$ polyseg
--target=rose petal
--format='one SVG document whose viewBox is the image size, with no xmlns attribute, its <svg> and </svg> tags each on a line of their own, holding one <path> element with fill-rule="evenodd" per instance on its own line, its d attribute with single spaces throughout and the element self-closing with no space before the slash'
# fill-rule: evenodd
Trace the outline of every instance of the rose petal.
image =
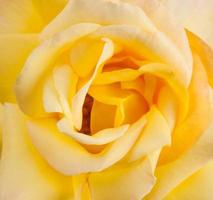
<svg viewBox="0 0 213 200">
<path fill-rule="evenodd" d="M 0 92 L 1 90 L 0 97 L 0 102 L 7 102 L 5 101 L 15 102 L 14 87 L 16 79 L 24 64 L 27 57 L 34 47 L 38 45 L 39 43 L 37 34 L 0 34 Z"/>
<path fill-rule="evenodd" d="M 68 1 L 69 0 L 32 0 L 35 7 L 39 12 L 42 18 L 45 23 L 46 24 L 47 24 L 59 14 L 62 10 Z"/>
<path fill-rule="evenodd" d="M 213 88 L 213 50 L 205 43 L 199 38 L 195 35 L 189 32 L 188 31 L 188 36 L 190 43 L 191 48 L 198 54 L 202 62 L 207 73 L 209 82 Z"/>
<path fill-rule="evenodd" d="M 213 156 L 213 133 L 212 135 L 213 127 L 213 123 L 211 123 L 210 127 L 207 129 L 196 143 L 191 149 L 174 161 L 164 165 L 158 167 L 156 171 L 157 181 L 153 189 L 149 195 L 144 199 L 162 199 L 172 190 L 179 184 L 198 170 L 202 168 L 206 164 L 212 160 Z"/>
<path fill-rule="evenodd" d="M 30 134 L 33 142 L 36 147 L 41 154 L 47 161 L 51 166 L 59 171 L 64 174 L 70 175 L 84 173 L 89 172 L 100 171 L 110 166 L 125 156 L 135 142 L 142 130 L 144 126 L 146 121 L 145 116 L 130 126 L 126 133 L 117 140 L 106 147 L 103 151 L 98 154 L 92 154 L 88 152 L 78 143 L 68 136 L 63 134 L 57 129 L 55 120 L 48 119 L 44 119 L 35 121 L 35 120 L 29 123 Z"/>
<path fill-rule="evenodd" d="M 90 119 L 90 123 L 91 133 L 94 133 L 107 128 L 114 127 L 115 118 L 116 114 L 116 110 L 117 110 L 116 106 L 105 104 L 102 103 L 96 100 L 94 100 L 92 107 Z M 104 117 L 100 117 L 100 112 L 101 114 Z"/>
<path fill-rule="evenodd" d="M 103 50 L 99 58 L 95 67 L 95 70 L 92 76 L 89 80 L 76 94 L 73 98 L 72 106 L 72 110 L 73 120 L 75 127 L 79 130 L 81 129 L 82 123 L 82 112 L 78 112 L 81 111 L 82 111 L 83 106 L 86 95 L 87 94 L 90 87 L 98 72 L 103 66 L 106 61 L 113 55 L 114 51 L 114 45 L 112 41 L 108 39 L 102 39 L 105 40 L 105 44 L 103 48 Z"/>
<path fill-rule="evenodd" d="M 72 187 L 72 178 L 64 176 L 55 171 L 46 164 L 32 145 L 31 141 L 29 137 L 28 132 L 26 128 L 26 119 L 17 107 L 17 106 L 10 104 L 6 104 L 3 108 L 3 131 L 3 144 L 2 155 L 0 165 L 0 198 L 6 200 L 13 200 L 17 199 L 28 200 L 30 199 L 35 200 L 46 200 L 71 198 L 73 194 Z"/>
<path fill-rule="evenodd" d="M 126 3 L 119 1 L 107 1 L 101 0 L 94 4 L 92 0 L 75 0 L 69 2 L 61 14 L 56 17 L 44 30 L 41 37 L 46 38 L 66 28 L 75 23 L 90 22 L 106 25 L 112 25 L 116 24 L 115 26 L 111 26 L 112 31 L 106 26 L 99 32 L 100 34 L 102 30 L 102 37 L 107 37 L 107 33 L 110 37 L 110 34 L 118 37 L 129 42 L 133 40 L 132 42 L 140 43 L 144 47 L 136 51 L 141 53 L 144 55 L 149 57 L 154 54 L 157 58 L 165 61 L 174 66 L 173 67 L 177 69 L 177 73 L 180 80 L 186 85 L 188 85 L 191 77 L 192 67 L 192 61 L 190 58 L 189 47 L 185 45 L 184 48 L 180 48 L 174 45 L 169 38 L 155 27 L 151 20 L 147 17 L 143 10 L 138 7 L 131 4 Z M 188 53 L 180 53 L 180 49 L 187 49 L 186 52 Z M 183 29 L 180 29 L 181 38 L 184 37 Z M 137 48 L 140 44 L 134 44 Z M 186 44 L 187 43 L 183 43 L 181 40 L 181 44 Z M 185 59 L 185 55 L 187 55 L 187 59 Z"/>
<path fill-rule="evenodd" d="M 169 126 L 171 130 L 173 130 L 176 124 L 177 117 L 178 111 L 178 100 L 176 99 L 174 94 L 169 87 L 165 87 L 165 85 L 160 91 L 157 104 L 158 109 L 161 111 L 167 121 Z"/>
<path fill-rule="evenodd" d="M 207 164 L 202 168 L 188 178 L 179 185 L 171 192 L 166 196 L 165 200 L 174 199 L 172 200 L 177 200 L 182 199 L 180 200 L 185 200 L 189 198 L 191 199 L 202 200 L 206 199 L 207 200 L 211 200 L 213 197 L 212 191 L 213 179 L 212 171 L 213 169 L 213 165 L 212 160 L 211 162 Z"/>
<path fill-rule="evenodd" d="M 213 14 L 212 16 L 213 2 L 210 0 L 201 1 L 199 0 L 187 0 L 183 2 L 182 2 L 175 0 L 161 0 L 162 4 L 173 14 L 174 14 L 177 19 L 181 23 L 188 29 L 194 33 L 198 35 L 208 44 L 213 48 L 213 36 L 212 38 L 213 32 Z M 178 10 L 178 14 L 176 14 L 177 12 Z"/>
<path fill-rule="evenodd" d="M 56 68 L 53 73 L 53 78 L 55 83 L 55 87 L 57 91 L 59 100 L 63 110 L 63 114 L 69 118 L 72 122 L 71 109 L 71 103 L 73 98 L 75 94 L 77 89 L 78 77 L 74 72 L 71 67 L 72 66 L 67 65 L 63 65 Z"/>
<path fill-rule="evenodd" d="M 11 0 L 9 1 L 1 1 L 0 6 L 0 11 L 1 9 L 0 16 L 0 33 L 33 33 L 38 32 L 43 28 L 44 24 L 43 20 L 40 15 L 40 14 L 37 9 L 36 9 L 32 0 Z"/>
<path fill-rule="evenodd" d="M 98 199 L 105 200 L 113 199 L 120 200 L 141 200 L 151 189 L 155 182 L 155 178 L 152 172 L 152 165 L 149 159 L 145 158 L 144 160 L 140 160 L 127 165 L 114 167 L 110 168 L 105 171 L 90 174 L 89 179 L 89 183 L 91 192 L 91 196 L 92 196 L 94 200 L 100 200 Z"/>
<path fill-rule="evenodd" d="M 176 46 L 169 39 L 159 31 L 154 29 L 148 30 L 141 30 L 140 27 L 133 26 L 127 25 L 110 25 L 101 27 L 93 33 L 94 37 L 105 37 L 110 38 L 114 41 L 116 41 L 124 45 L 128 49 L 137 54 L 144 57 L 145 60 L 149 61 L 158 62 L 162 62 L 169 65 L 171 69 L 175 74 L 179 82 L 183 85 L 187 87 L 190 83 L 192 71 L 192 67 L 191 63 L 188 63 Z"/>
<path fill-rule="evenodd" d="M 68 120 L 64 118 L 65 119 L 60 120 L 57 125 L 61 132 L 65 133 L 65 134 L 69 135 L 77 141 L 84 144 L 91 145 L 101 145 L 109 143 L 114 141 L 119 138 L 126 132 L 129 127 L 129 125 L 124 125 L 119 127 L 113 128 L 104 129 L 92 135 L 92 136 L 84 134 L 85 133 L 80 133 L 72 129 Z"/>
<path fill-rule="evenodd" d="M 62 106 L 61 106 L 55 86 L 54 81 L 52 77 L 49 77 L 46 81 L 44 86 L 43 95 L 43 102 L 45 111 L 50 113 L 53 112 L 57 112 L 62 113 Z"/>
<path fill-rule="evenodd" d="M 22 110 L 28 114 L 34 115 L 44 113 L 42 102 L 42 92 L 44 77 L 51 69 L 53 67 L 52 64 L 55 60 L 60 54 L 65 49 L 73 44 L 73 42 L 97 29 L 98 25 L 92 24 L 77 24 L 64 31 L 50 39 L 46 41 L 36 49 L 33 52 L 28 59 L 22 71 L 16 84 L 16 91 L 17 99 Z"/>
<path fill-rule="evenodd" d="M 101 24 L 105 25 L 116 24 L 122 24 L 135 25 L 148 30 L 154 27 L 152 23 L 144 13 L 141 9 L 136 6 L 118 1 L 110 1 L 98 0 L 95 5 L 93 0 L 73 0 L 68 3 L 63 11 L 49 24 L 45 28 L 42 33 L 41 38 L 45 38 L 50 37 L 56 33 L 61 31 L 74 24 L 85 22 Z"/>
<path fill-rule="evenodd" d="M 115 127 L 126 123 L 130 124 L 134 122 L 144 114 L 145 114 L 148 109 L 147 103 L 141 95 L 135 92 L 128 91 L 122 90 L 118 84 L 112 84 L 110 85 L 92 86 L 89 91 L 89 94 L 96 100 L 100 102 L 108 105 L 112 105 L 116 106 L 116 111 L 114 119 L 114 125 Z"/>
<path fill-rule="evenodd" d="M 171 143 L 171 131 L 169 127 L 167 122 L 164 117 L 159 111 L 156 107 L 152 107 L 148 114 L 147 119 L 147 123 L 141 135 L 138 139 L 136 143 L 128 155 L 126 159 L 129 161 L 134 161 L 143 157 L 144 156 L 149 155 L 149 153 L 153 152 L 160 149 L 166 145 L 170 145 Z"/>
<path fill-rule="evenodd" d="M 95 40 L 87 38 L 84 40 L 82 40 L 76 43 L 72 48 L 70 54 L 70 65 L 71 65 L 73 69 L 79 77 L 83 78 L 87 77 L 92 74 L 92 72 L 94 69 L 103 50 L 103 41 L 99 40 Z"/>
<path fill-rule="evenodd" d="M 202 134 L 203 132 L 208 126 L 211 120 L 213 114 L 213 110 L 212 105 L 213 105 L 213 101 L 212 97 L 213 93 L 209 86 L 208 79 L 206 72 L 199 56 L 195 53 L 193 53 L 194 61 L 193 75 L 191 83 L 189 89 L 189 112 L 185 119 L 175 130 L 173 134 L 173 144 L 170 149 L 169 147 L 164 149 L 164 152 L 161 157 L 161 163 L 167 162 L 173 160 L 178 156 L 183 153 L 193 145 Z"/>
<path fill-rule="evenodd" d="M 176 20 L 176 14 L 175 16 L 176 11 L 176 9 L 174 13 L 170 13 L 162 2 L 162 0 L 126 0 L 141 7 L 146 14 L 148 16 L 158 29 L 158 30 L 162 32 L 173 41 L 179 50 L 180 50 L 187 61 L 189 65 L 192 65 L 193 60 L 192 59 L 191 51 L 190 51 L 188 39 L 184 29 L 182 25 L 178 23 L 178 20 Z"/>
</svg>

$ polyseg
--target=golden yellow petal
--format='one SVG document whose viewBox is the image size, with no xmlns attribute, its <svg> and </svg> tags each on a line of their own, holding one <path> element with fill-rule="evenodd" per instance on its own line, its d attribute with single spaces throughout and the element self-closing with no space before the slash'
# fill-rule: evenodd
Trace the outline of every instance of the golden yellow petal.
<svg viewBox="0 0 213 200">
<path fill-rule="evenodd" d="M 171 143 L 171 131 L 168 125 L 168 123 L 164 117 L 159 111 L 156 107 L 152 107 L 148 114 L 147 119 L 147 123 L 141 135 L 128 155 L 126 159 L 130 161 L 134 161 L 143 157 L 144 156 L 148 155 L 153 152 L 160 149 L 166 145 L 170 145 Z"/>
<path fill-rule="evenodd" d="M 43 159 L 40 155 L 35 149 L 31 142 L 26 125 L 26 119 L 20 111 L 16 105 L 7 104 L 3 106 L 3 144 L 1 160 L 0 165 L 0 198 L 6 200 L 13 200 L 17 199 L 26 200 L 41 200 L 64 199 L 73 197 L 72 182 L 72 177 L 66 177 L 59 173 L 53 170 Z"/>
<path fill-rule="evenodd" d="M 77 142 L 70 137 L 62 133 L 57 129 L 55 120 L 48 118 L 50 119 L 35 120 L 29 123 L 30 134 L 33 142 L 36 147 L 41 154 L 53 168 L 59 171 L 64 174 L 73 175 L 82 173 L 100 171 L 107 168 L 118 161 L 124 157 L 131 148 L 137 139 L 141 132 L 146 122 L 146 118 L 143 117 L 130 126 L 128 130 L 117 140 L 108 145 L 101 153 L 95 154 L 90 153 L 83 147 Z"/>
<path fill-rule="evenodd" d="M 203 200 L 211 200 L 213 197 L 212 191 L 213 187 L 213 164 L 211 160 L 210 163 L 207 164 L 199 170 L 184 181 L 179 185 L 165 197 L 165 200 L 171 200 L 169 199 L 178 200 L 186 200 L 190 199 Z"/>
<path fill-rule="evenodd" d="M 198 170 L 202 168 L 206 164 L 211 161 L 212 161 L 213 155 L 213 144 L 212 146 L 213 136 L 212 132 L 213 130 L 213 124 L 212 122 L 208 129 L 204 131 L 202 135 L 193 147 L 191 148 L 184 154 L 174 161 L 161 166 L 157 167 L 156 173 L 157 181 L 153 189 L 149 195 L 145 198 L 146 200 L 151 199 L 161 200 L 162 199 L 177 186 L 183 181 L 186 179 Z"/>
<path fill-rule="evenodd" d="M 57 57 L 61 55 L 64 50 L 69 47 L 78 39 L 90 33 L 97 29 L 98 25 L 92 24 L 78 24 L 73 26 L 61 33 L 48 40 L 44 41 L 39 47 L 35 49 L 28 59 L 16 83 L 16 93 L 17 99 L 22 110 L 28 114 L 37 115 L 43 113 L 44 111 L 42 103 L 42 91 L 45 75 L 48 75 L 51 71 L 53 67 L 53 63 Z"/>
<path fill-rule="evenodd" d="M 91 194 L 94 200 L 107 200 L 111 199 L 122 200 L 140 200 L 150 191 L 152 187 L 155 182 L 155 178 L 152 172 L 152 165 L 149 158 L 145 158 L 136 162 L 126 164 L 126 165 L 115 166 L 104 171 L 98 173 L 94 173 L 90 174 L 88 180 L 90 187 Z"/>
<path fill-rule="evenodd" d="M 0 34 L 0 92 L 0 102 L 7 102 L 5 101 L 15 102 L 14 86 L 15 84 L 16 79 L 22 68 L 26 60 L 26 59 L 34 47 L 35 48 L 39 43 L 37 34 Z"/>
<path fill-rule="evenodd" d="M 44 25 L 44 22 L 39 12 L 36 8 L 33 1 L 31 0 L 4 0 L 0 2 L 0 11 L 1 9 L 0 16 L 0 33 L 35 33 L 41 31 Z"/>
<path fill-rule="evenodd" d="M 114 45 L 112 41 L 108 39 L 103 39 L 105 43 L 103 47 L 103 49 L 99 59 L 97 61 L 97 65 L 96 63 L 95 69 L 92 76 L 89 80 L 76 94 L 73 98 L 72 105 L 72 111 L 74 126 L 79 130 L 81 129 L 82 123 L 82 112 L 78 112 L 82 110 L 84 102 L 86 95 L 87 94 L 92 83 L 99 71 L 101 71 L 101 69 L 107 60 L 113 55 L 114 51 Z"/>
</svg>

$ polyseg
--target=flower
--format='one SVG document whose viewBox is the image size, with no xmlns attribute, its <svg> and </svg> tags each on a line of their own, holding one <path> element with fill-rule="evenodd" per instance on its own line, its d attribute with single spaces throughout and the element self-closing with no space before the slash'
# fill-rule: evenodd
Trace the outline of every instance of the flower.
<svg viewBox="0 0 213 200">
<path fill-rule="evenodd" d="M 181 15 L 178 23 L 170 11 L 180 5 L 173 1 L 152 1 L 84 0 L 72 0 L 68 1 L 52 0 L 45 1 L 29 0 L 9 0 L 0 2 L 0 46 L 1 93 L 0 98 L 3 103 L 0 107 L 0 132 L 2 136 L 2 147 L 0 169 L 0 199 L 9 200 L 17 199 L 26 200 L 80 199 L 89 200 L 138 200 L 185 199 L 189 197 L 195 200 L 212 198 L 211 189 L 213 185 L 211 176 L 213 152 L 213 126 L 212 122 L 213 112 L 213 53 L 211 48 L 195 34 L 198 26 L 181 20 Z M 212 47 L 212 40 L 209 33 L 197 32 Z M 204 188 L 202 192 L 194 190 L 200 187 Z"/>
</svg>

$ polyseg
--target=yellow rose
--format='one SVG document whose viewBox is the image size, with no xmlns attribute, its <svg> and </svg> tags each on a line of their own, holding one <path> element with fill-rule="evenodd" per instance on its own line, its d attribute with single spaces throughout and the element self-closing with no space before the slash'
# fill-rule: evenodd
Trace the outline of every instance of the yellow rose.
<svg viewBox="0 0 213 200">
<path fill-rule="evenodd" d="M 0 200 L 129 200 L 169 200 L 173 199 L 182 200 L 190 199 L 201 200 L 213 200 L 213 161 L 213 89 L 213 53 L 211 49 L 213 45 L 210 27 L 191 24 L 186 11 L 181 12 L 178 20 L 169 12 L 182 6 L 175 0 L 161 1 L 149 0 L 122 0 L 72 0 L 68 2 L 61 0 L 3 0 L 0 5 L 0 97 L 2 104 L 0 108 L 0 140 L 2 144 L 0 168 Z M 184 28 L 185 27 L 196 33 L 206 41 L 210 47 L 197 36 Z M 193 9 L 193 5 L 187 4 L 185 10 Z M 199 27 L 206 27 L 206 31 L 197 31 Z M 205 13 L 204 21 L 212 16 Z M 213 8 L 210 2 L 205 10 Z"/>
</svg>

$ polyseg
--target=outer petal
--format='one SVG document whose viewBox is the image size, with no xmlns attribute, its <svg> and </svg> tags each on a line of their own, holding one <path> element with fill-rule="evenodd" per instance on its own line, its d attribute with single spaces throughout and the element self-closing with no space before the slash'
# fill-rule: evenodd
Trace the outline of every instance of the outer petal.
<svg viewBox="0 0 213 200">
<path fill-rule="evenodd" d="M 47 23 L 59 13 L 65 5 L 67 1 L 68 0 L 1 0 L 0 3 L 0 33 L 33 33 L 40 32 L 45 25 Z"/>
<path fill-rule="evenodd" d="M 100 171 L 107 168 L 125 156 L 135 142 L 142 130 L 146 122 L 146 118 L 143 117 L 129 127 L 129 129 L 119 139 L 114 142 L 110 143 L 103 151 L 98 154 L 92 154 L 88 152 L 78 143 L 70 137 L 61 133 L 57 128 L 55 124 L 55 120 L 48 119 L 46 120 L 44 119 L 30 122 L 29 124 L 30 132 L 33 142 L 39 151 L 52 167 L 64 174 L 78 174 L 82 173 Z"/>
<path fill-rule="evenodd" d="M 186 200 L 190 199 L 203 200 L 212 200 L 213 198 L 213 192 L 212 194 L 213 186 L 213 163 L 212 161 L 209 163 L 201 169 L 199 170 L 183 182 L 178 186 L 171 192 L 167 196 L 165 199 L 166 200 Z"/>
<path fill-rule="evenodd" d="M 0 3 L 0 33 L 32 33 L 39 32 L 42 28 L 44 24 L 42 19 L 37 9 L 36 9 L 32 0 L 2 0 Z"/>
<path fill-rule="evenodd" d="M 168 37 L 172 40 L 182 53 L 185 58 L 188 62 L 190 64 L 192 64 L 192 58 L 186 34 L 183 27 L 178 22 L 175 18 L 174 13 L 170 13 L 167 9 L 167 8 L 160 2 L 164 0 L 124 0 L 137 5 L 141 7 L 146 14 L 160 31 L 162 32 Z"/>
<path fill-rule="evenodd" d="M 183 49 L 187 49 L 186 53 L 182 53 L 176 45 L 160 31 L 156 28 L 152 22 L 140 8 L 131 4 L 125 3 L 121 1 L 106 1 L 102 0 L 98 1 L 94 4 L 93 0 L 74 0 L 69 2 L 65 8 L 44 30 L 40 38 L 46 38 L 74 24 L 79 23 L 91 22 L 106 25 L 115 25 L 116 28 L 118 24 L 119 25 L 127 25 L 127 27 L 119 27 L 112 30 L 108 30 L 108 35 L 116 34 L 118 38 L 120 34 L 122 40 L 128 40 L 139 43 L 143 44 L 143 49 L 141 48 L 139 52 L 143 53 L 145 55 L 151 55 L 150 51 L 154 53 L 157 58 L 162 60 L 178 68 L 177 72 L 180 79 L 187 86 L 190 80 L 192 68 L 191 64 L 192 64 L 190 57 L 189 48 L 185 46 Z M 107 30 L 102 30 L 103 36 L 107 34 Z M 181 36 L 183 36 L 183 30 L 180 30 Z M 185 59 L 185 55 L 187 55 L 187 59 Z M 126 35 L 126 38 L 122 37 Z M 138 46 L 135 43 L 134 46 Z"/>
<path fill-rule="evenodd" d="M 198 35 L 208 44 L 213 48 L 213 36 L 212 38 L 213 32 L 213 12 L 212 14 L 213 6 L 213 1 L 211 0 L 187 0 L 183 1 L 173 0 L 158 0 L 163 4 L 166 6 L 185 27 L 194 33 Z"/>
<path fill-rule="evenodd" d="M 192 80 L 190 84 L 189 91 L 189 112 L 184 121 L 180 125 L 175 128 L 173 135 L 173 139 L 171 148 L 165 148 L 160 160 L 163 161 L 160 163 L 165 163 L 165 162 L 173 160 L 192 146 L 202 134 L 203 132 L 208 126 L 211 120 L 213 113 L 213 106 L 212 108 L 213 101 L 212 96 L 213 94 L 208 82 L 208 77 L 200 58 L 196 53 L 193 53 L 194 63 L 193 75 Z"/>
<path fill-rule="evenodd" d="M 2 155 L 0 165 L 0 199 L 9 200 L 21 199 L 22 200 L 44 200 L 61 199 L 72 198 L 72 180 L 70 177 L 66 177 L 62 175 L 50 168 L 33 147 L 28 134 L 26 127 L 26 123 L 25 118 L 16 106 L 8 104 L 3 107 L 4 113 L 3 117 L 4 121 L 3 126 L 3 144 Z"/>
<path fill-rule="evenodd" d="M 162 199 L 172 190 L 179 184 L 198 170 L 200 169 L 213 159 L 213 122 L 208 129 L 204 132 L 202 136 L 192 148 L 186 153 L 181 156 L 176 160 L 167 164 L 161 166 L 157 168 L 156 173 L 157 178 L 157 182 L 150 194 L 146 197 L 146 199 L 155 200 L 160 200 Z"/>
<path fill-rule="evenodd" d="M 117 166 L 113 167 L 101 172 L 97 173 L 92 173 L 89 177 L 88 181 L 90 186 L 91 195 L 94 200 L 107 200 L 111 199 L 122 200 L 141 200 L 150 190 L 155 182 L 155 178 L 152 172 L 152 164 L 149 159 L 150 158 L 146 158 L 123 166 Z"/>
<path fill-rule="evenodd" d="M 13 88 L 17 77 L 23 66 L 25 62 L 27 57 L 34 47 L 39 43 L 37 34 L 0 34 L 0 92 L 0 102 L 11 101 L 15 101 L 14 88 Z"/>
<path fill-rule="evenodd" d="M 16 89 L 17 99 L 19 103 L 21 108 L 28 114 L 32 114 L 37 115 L 43 112 L 42 97 L 42 90 L 44 78 L 53 67 L 53 63 L 57 58 L 66 48 L 72 46 L 73 42 L 82 37 L 96 30 L 100 26 L 93 24 L 77 24 L 62 32 L 56 35 L 50 39 L 46 41 L 36 49 L 33 52 L 28 59 L 22 71 L 16 84 Z"/>
</svg>

